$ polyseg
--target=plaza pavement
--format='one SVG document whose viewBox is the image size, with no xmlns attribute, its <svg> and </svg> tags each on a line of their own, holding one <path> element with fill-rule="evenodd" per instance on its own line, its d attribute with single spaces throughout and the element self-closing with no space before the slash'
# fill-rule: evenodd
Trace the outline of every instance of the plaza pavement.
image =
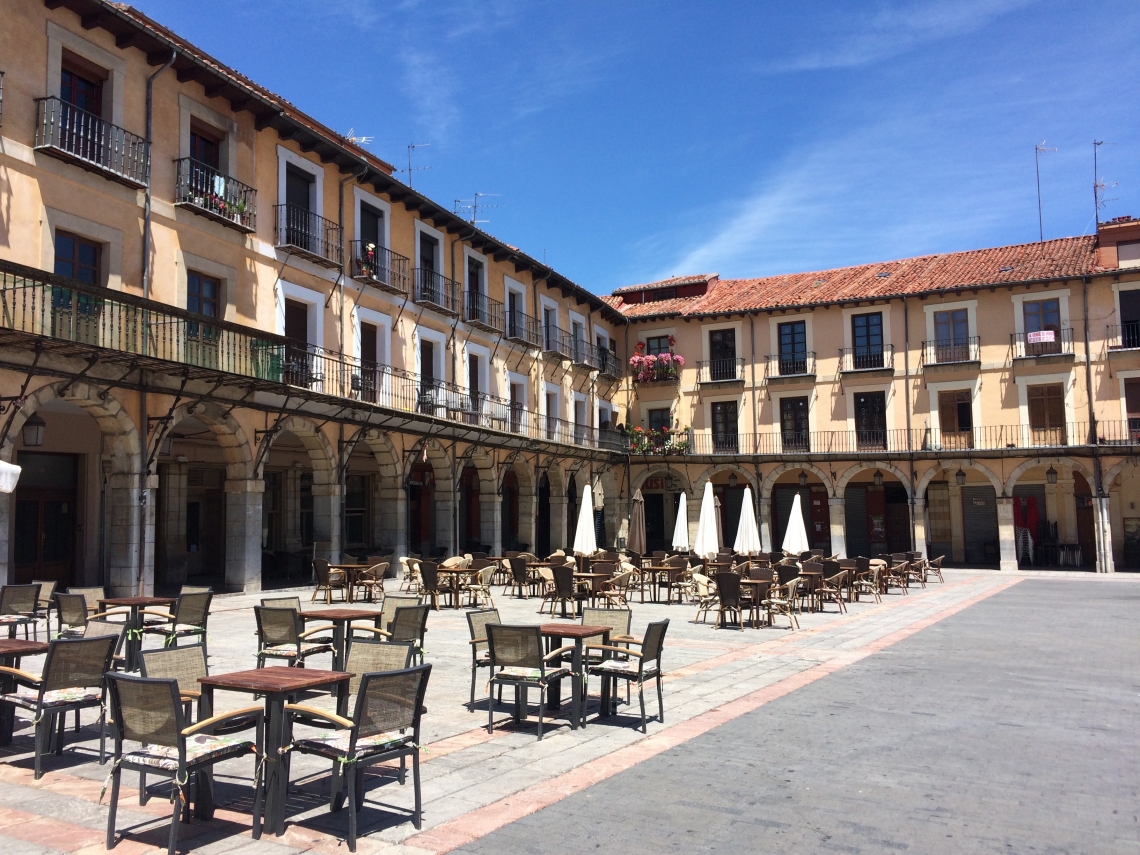
<svg viewBox="0 0 1140 855">
<path fill-rule="evenodd" d="M 609 848 L 632 853 L 733 848 L 747 851 L 1104 852 L 1140 850 L 1136 813 L 1137 607 L 1140 577 L 946 571 L 946 583 L 853 605 L 847 614 L 802 615 L 800 629 L 722 629 L 692 622 L 695 606 L 634 603 L 634 634 L 663 616 L 671 620 L 665 647 L 665 723 L 651 718 L 646 736 L 636 729 L 635 705 L 619 707 L 619 715 L 571 732 L 563 716 L 538 743 L 532 720 L 513 728 L 506 705 L 497 709 L 495 734 L 487 735 L 485 700 L 469 713 L 470 657 L 465 609 L 431 613 L 425 659 L 433 664 L 423 731 L 424 830 L 418 832 L 405 820 L 413 795 L 388 772 L 368 776 L 368 801 L 360 815 L 359 853 L 570 852 Z M 106 816 L 98 795 L 110 766 L 99 766 L 93 713 L 60 757 L 47 758 L 42 780 L 32 780 L 30 724 L 22 717 L 12 746 L 0 755 L 0 853 L 101 852 Z M 251 841 L 249 828 L 251 756 L 218 766 L 215 820 L 182 826 L 181 849 L 204 853 L 344 853 L 345 814 L 327 812 L 328 765 L 295 754 L 286 835 Z M 254 596 L 217 596 L 209 623 L 211 673 L 254 667 Z M 138 806 L 135 775 L 125 775 L 117 826 L 124 833 L 114 851 L 128 855 L 165 847 L 170 809 L 163 786 L 154 784 L 148 805 Z M 505 622 L 539 623 L 538 601 L 495 597 Z M 248 696 L 218 694 L 218 711 L 248 704 Z M 647 685 L 647 712 L 656 714 L 656 699 Z M 22 667 L 38 672 L 41 658 L 31 656 Z M 485 692 L 486 670 L 479 674 L 477 698 Z"/>
</svg>

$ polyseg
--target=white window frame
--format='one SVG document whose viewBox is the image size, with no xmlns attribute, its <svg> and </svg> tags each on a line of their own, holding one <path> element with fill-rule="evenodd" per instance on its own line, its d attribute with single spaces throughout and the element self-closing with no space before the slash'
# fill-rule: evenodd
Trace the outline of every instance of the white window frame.
<svg viewBox="0 0 1140 855">
<path fill-rule="evenodd" d="M 592 326 L 594 331 L 593 336 L 594 340 L 590 343 L 596 346 L 598 338 L 603 337 L 606 342 L 605 350 L 609 350 L 610 342 L 614 340 L 609 330 L 596 323 Z"/>
<path fill-rule="evenodd" d="M 516 373 L 508 369 L 505 374 L 506 380 L 506 387 L 507 395 L 504 397 L 510 402 L 510 387 L 517 384 L 522 386 L 522 402 L 525 408 L 528 400 L 529 378 L 527 375 Z"/>
<path fill-rule="evenodd" d="M 1062 329 L 1070 328 L 1069 301 L 1070 289 L 1062 289 L 1058 290 L 1032 291 L 1012 295 L 1011 299 L 1014 307 L 1014 332 L 1020 335 L 1025 333 L 1024 316 L 1024 302 L 1028 301 L 1032 302 L 1051 299 L 1058 299 L 1059 303 L 1060 325 Z"/>
<path fill-rule="evenodd" d="M 967 313 L 968 329 L 968 337 L 974 337 L 978 336 L 977 309 L 978 303 L 976 299 L 924 305 L 926 333 L 926 341 L 932 342 L 936 340 L 935 314 L 939 312 L 965 309 Z"/>
<path fill-rule="evenodd" d="M 1123 322 L 1121 318 L 1120 297 L 1120 292 L 1140 290 L 1140 280 L 1125 281 L 1113 282 L 1112 286 L 1116 326 L 1121 326 Z"/>
<path fill-rule="evenodd" d="M 362 323 L 369 323 L 377 327 L 378 331 L 382 331 L 381 340 L 378 344 L 377 358 L 381 365 L 391 366 L 391 340 L 392 320 L 391 316 L 386 314 L 358 306 L 352 312 L 353 330 L 353 355 L 358 361 L 362 360 L 361 339 Z"/>
<path fill-rule="evenodd" d="M 522 313 L 529 316 L 530 308 L 527 301 L 528 289 L 526 284 L 509 276 L 504 275 L 504 295 L 503 299 L 504 307 L 504 320 L 507 320 L 506 313 L 509 312 L 510 304 L 509 294 L 514 293 L 520 297 L 520 304 Z"/>
<path fill-rule="evenodd" d="M 890 324 L 891 304 L 888 303 L 842 309 L 842 313 L 844 349 L 849 350 L 853 348 L 852 316 L 877 313 L 882 314 L 883 347 L 885 351 L 892 346 L 891 328 Z"/>
<path fill-rule="evenodd" d="M 56 97 L 60 96 L 62 55 L 64 49 L 107 71 L 108 76 L 103 85 L 103 113 L 102 118 L 120 127 L 124 127 L 124 100 L 127 63 L 124 57 L 110 52 L 52 21 L 47 21 L 47 68 L 46 93 Z"/>
<path fill-rule="evenodd" d="M 851 435 L 856 431 L 854 398 L 857 393 L 868 392 L 885 392 L 886 421 L 885 430 L 889 432 L 894 429 L 895 384 L 890 381 L 883 383 L 854 386 L 845 386 L 847 413 L 847 430 Z"/>
<path fill-rule="evenodd" d="M 1131 380 L 1140 379 L 1140 370 L 1115 371 L 1115 373 L 1119 381 L 1119 395 L 1120 417 L 1120 422 L 1127 422 L 1128 416 L 1125 389 L 1125 380 Z"/>
<path fill-rule="evenodd" d="M 977 436 L 976 432 L 983 427 L 982 419 L 981 390 L 981 377 L 977 376 L 970 381 L 943 381 L 926 384 L 929 394 L 929 426 L 933 431 L 941 433 L 939 395 L 942 392 L 969 390 L 971 394 L 971 406 L 973 425 L 973 430 Z"/>
<path fill-rule="evenodd" d="M 1027 388 L 1030 385 L 1047 385 L 1059 383 L 1063 384 L 1066 428 L 1076 422 L 1074 396 L 1076 381 L 1076 371 L 1070 370 L 1062 373 L 1035 375 L 1025 375 L 1015 378 L 1018 390 L 1019 422 L 1023 431 L 1031 429 L 1028 417 Z"/>
<path fill-rule="evenodd" d="M 310 161 L 279 144 L 276 148 L 278 157 L 278 204 L 286 204 L 286 166 L 291 165 L 314 176 L 310 211 L 318 216 L 323 216 L 323 193 L 324 169 L 322 165 Z"/>
<path fill-rule="evenodd" d="M 212 128 L 223 136 L 219 149 L 219 171 L 225 175 L 236 178 L 237 160 L 237 142 L 238 126 L 236 120 L 192 99 L 183 92 L 178 95 L 180 120 L 179 131 L 179 158 L 189 158 L 191 153 L 190 142 L 191 126 L 193 118 Z"/>
<path fill-rule="evenodd" d="M 362 203 L 379 211 L 383 214 L 383 226 L 380 238 L 382 247 L 386 248 L 390 247 L 391 208 L 390 203 L 370 193 L 357 186 L 353 186 L 354 198 L 354 241 L 361 241 L 360 228 Z"/>
<path fill-rule="evenodd" d="M 603 410 L 610 415 L 609 421 L 613 424 L 614 422 L 613 416 L 615 409 L 612 404 L 599 398 L 596 400 L 595 409 L 595 424 L 600 428 L 603 420 L 602 415 Z"/>
<path fill-rule="evenodd" d="M 285 335 L 285 300 L 287 299 L 306 304 L 313 310 L 308 312 L 308 327 L 307 336 L 310 345 L 323 350 L 324 342 L 324 310 L 325 296 L 319 292 L 282 279 L 279 283 L 277 305 L 277 334 Z"/>
<path fill-rule="evenodd" d="M 583 336 L 581 340 L 586 343 L 590 343 L 586 337 L 586 333 L 589 328 L 586 317 L 572 310 L 568 310 L 568 322 L 567 331 L 573 339 L 573 330 L 575 323 L 580 323 Z"/>
<path fill-rule="evenodd" d="M 770 342 L 771 348 L 769 352 L 774 358 L 779 356 L 779 325 L 787 323 L 792 323 L 801 321 L 805 322 L 806 349 L 808 353 L 815 353 L 812 319 L 815 313 L 806 312 L 786 315 L 775 315 L 770 318 Z"/>
<path fill-rule="evenodd" d="M 468 293 L 469 288 L 468 277 L 468 260 L 473 258 L 482 264 L 482 280 L 478 285 L 477 291 L 485 297 L 489 296 L 489 280 L 490 272 L 488 260 L 486 256 L 465 245 L 463 248 L 463 270 L 462 285 L 464 294 Z"/>
<path fill-rule="evenodd" d="M 543 388 L 543 394 L 540 402 L 541 406 L 541 414 L 543 417 L 550 416 L 557 418 L 562 418 L 562 389 L 558 384 L 545 382 Z M 555 395 L 556 412 L 550 413 L 548 405 L 548 399 L 551 394 Z"/>
<path fill-rule="evenodd" d="M 571 423 L 578 425 L 584 424 L 577 421 L 578 409 L 578 405 L 582 404 L 582 413 L 585 420 L 584 426 L 593 428 L 592 427 L 596 426 L 590 423 L 591 413 L 588 397 L 585 393 L 573 390 L 571 404 Z"/>
<path fill-rule="evenodd" d="M 479 374 L 479 380 L 482 385 L 481 390 L 483 394 L 497 395 L 497 391 L 491 388 L 490 378 L 491 380 L 490 362 L 491 352 L 489 348 L 468 341 L 464 348 L 464 375 L 462 384 L 458 384 L 470 392 L 469 379 L 469 361 L 472 356 L 480 359 Z"/>
<path fill-rule="evenodd" d="M 662 328 L 653 328 L 642 330 L 637 333 L 637 341 L 647 348 L 647 339 L 652 337 L 654 338 L 658 337 L 671 336 L 676 339 L 676 327 L 664 327 Z"/>
<path fill-rule="evenodd" d="M 420 339 L 426 340 L 435 344 L 433 358 L 435 363 L 433 375 L 438 381 L 446 382 L 446 368 L 444 359 L 447 346 L 448 334 L 418 324 L 414 329 L 412 339 L 413 345 L 415 374 L 419 377 L 423 376 L 421 362 Z"/>
<path fill-rule="evenodd" d="M 817 425 L 816 402 L 819 395 L 814 387 L 808 390 L 771 392 L 770 396 L 773 408 L 772 419 L 774 433 L 782 454 L 782 432 L 781 401 L 785 398 L 791 398 L 808 397 L 808 429 L 809 435 L 817 433 Z"/>
<path fill-rule="evenodd" d="M 437 246 L 436 271 L 443 275 L 443 264 L 446 245 L 446 237 L 444 232 L 436 229 L 417 219 L 414 223 L 414 250 L 413 267 L 418 269 L 420 261 L 420 234 L 426 234 L 438 241 Z"/>
<path fill-rule="evenodd" d="M 178 249 L 175 255 L 175 269 L 177 294 L 176 298 L 178 306 L 186 308 L 188 300 L 188 273 L 191 269 L 219 280 L 221 292 L 219 298 L 220 320 L 234 321 L 236 317 L 236 306 L 234 296 L 237 290 L 238 272 L 236 268 Z"/>
</svg>

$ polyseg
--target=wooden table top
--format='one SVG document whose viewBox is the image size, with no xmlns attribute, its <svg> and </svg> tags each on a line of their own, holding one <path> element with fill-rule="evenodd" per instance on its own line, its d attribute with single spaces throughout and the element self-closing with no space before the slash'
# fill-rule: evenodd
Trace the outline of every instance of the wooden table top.
<svg viewBox="0 0 1140 855">
<path fill-rule="evenodd" d="M 610 578 L 612 574 L 601 572 L 576 572 L 572 573 L 574 577 L 583 578 Z"/>
<path fill-rule="evenodd" d="M 293 668 L 281 666 L 263 668 L 208 676 L 199 678 L 200 684 L 224 689 L 260 693 L 291 693 L 344 681 L 355 675 L 348 672 L 330 671 L 307 668 Z"/>
<path fill-rule="evenodd" d="M 379 609 L 372 610 L 345 608 L 333 608 L 329 609 L 304 611 L 299 614 L 304 619 L 324 619 L 332 621 L 349 621 L 359 619 L 369 619 L 377 617 L 382 613 Z"/>
<path fill-rule="evenodd" d="M 547 623 L 540 626 L 541 634 L 547 636 L 556 636 L 564 638 L 585 638 L 600 635 L 612 631 L 612 627 L 564 623 Z"/>
<path fill-rule="evenodd" d="M 50 645 L 46 642 L 16 639 L 0 639 L 0 656 L 10 656 L 33 655 L 47 652 Z"/>
<path fill-rule="evenodd" d="M 461 574 L 471 574 L 479 571 L 470 568 L 458 567 L 438 567 L 436 571 L 440 573 Z"/>
<path fill-rule="evenodd" d="M 101 604 L 124 607 L 133 607 L 138 606 L 143 607 L 151 605 L 169 605 L 177 602 L 177 598 L 167 597 L 143 596 L 135 597 L 111 598 L 100 598 L 97 602 Z"/>
<path fill-rule="evenodd" d="M 330 569 L 347 570 L 366 569 L 375 566 L 374 564 L 329 564 Z"/>
</svg>

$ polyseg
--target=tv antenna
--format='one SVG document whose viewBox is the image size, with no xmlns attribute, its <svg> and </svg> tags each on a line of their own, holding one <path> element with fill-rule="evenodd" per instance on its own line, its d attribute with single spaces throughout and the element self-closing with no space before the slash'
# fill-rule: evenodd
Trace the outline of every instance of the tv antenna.
<svg viewBox="0 0 1140 855">
<path fill-rule="evenodd" d="M 471 224 L 476 225 L 490 221 L 477 219 L 481 210 L 497 208 L 498 205 L 481 203 L 481 199 L 489 197 L 500 197 L 502 194 L 480 193 L 475 193 L 473 199 L 465 200 L 458 199 L 454 200 L 454 212 L 457 216 L 461 216 Z"/>
<path fill-rule="evenodd" d="M 409 144 L 407 147 L 407 159 L 408 165 L 406 170 L 397 170 L 406 173 L 408 186 L 411 190 L 413 186 L 413 175 L 414 171 L 420 171 L 430 169 L 431 165 L 416 167 L 412 166 L 413 151 L 418 148 L 428 147 L 432 144 Z"/>
<path fill-rule="evenodd" d="M 375 140 L 374 136 L 355 135 L 354 128 L 350 128 L 345 137 L 351 143 L 361 146 L 365 146 L 370 144 Z"/>
<path fill-rule="evenodd" d="M 1044 140 L 1039 144 L 1035 144 L 1035 161 L 1037 188 L 1037 194 L 1039 221 L 1039 240 L 1043 242 L 1043 225 L 1039 161 L 1041 153 L 1053 152 L 1057 151 L 1057 147 L 1047 148 Z"/>
<path fill-rule="evenodd" d="M 1098 153 L 1099 147 L 1106 144 L 1112 145 L 1115 143 L 1107 143 L 1104 141 L 1093 140 L 1094 156 L 1094 180 L 1093 184 L 1094 196 L 1094 224 L 1099 224 L 1099 218 L 1100 212 L 1109 201 L 1115 201 L 1115 199 L 1107 199 L 1103 197 L 1104 191 L 1109 187 L 1113 187 L 1117 186 L 1118 182 L 1107 183 L 1098 175 Z"/>
</svg>

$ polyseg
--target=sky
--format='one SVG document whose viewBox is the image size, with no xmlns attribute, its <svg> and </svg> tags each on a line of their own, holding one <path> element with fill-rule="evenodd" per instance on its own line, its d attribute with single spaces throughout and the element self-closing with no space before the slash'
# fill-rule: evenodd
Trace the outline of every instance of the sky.
<svg viewBox="0 0 1140 855">
<path fill-rule="evenodd" d="M 366 148 L 399 168 L 407 168 L 408 144 L 428 144 L 414 151 L 412 185 L 446 207 L 484 193 L 480 227 L 596 293 L 674 275 L 717 271 L 723 279 L 820 269 L 927 254 L 1035 241 L 1039 237 L 1035 145 L 1039 145 L 1042 220 L 1045 239 L 1095 232 L 1093 142 L 1100 140 L 1097 177 L 1104 185 L 1100 218 L 1140 213 L 1140 117 L 1134 88 L 1140 66 L 1140 5 L 1132 0 L 1064 3 L 1023 0 L 938 0 L 915 2 L 598 2 L 406 0 L 132 0 L 144 12 L 339 132 L 372 137 Z"/>
</svg>

